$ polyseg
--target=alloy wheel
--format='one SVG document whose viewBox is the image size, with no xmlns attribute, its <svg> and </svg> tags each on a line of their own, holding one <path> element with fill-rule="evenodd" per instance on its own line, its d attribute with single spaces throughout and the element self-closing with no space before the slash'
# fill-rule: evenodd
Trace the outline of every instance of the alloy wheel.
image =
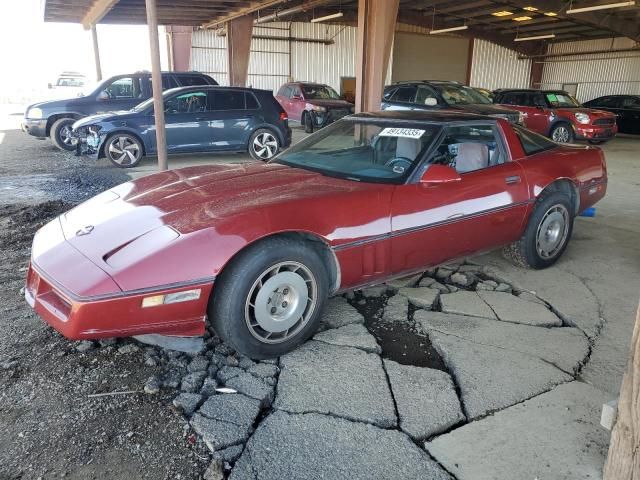
<svg viewBox="0 0 640 480">
<path fill-rule="evenodd" d="M 570 133 L 568 128 L 562 125 L 555 128 L 552 135 L 552 139 L 556 142 L 561 143 L 568 143 L 570 138 Z"/>
<path fill-rule="evenodd" d="M 59 134 L 60 140 L 64 145 L 68 146 L 72 146 L 74 142 L 74 140 L 72 134 L 72 128 L 70 124 L 69 125 L 65 125 L 59 130 Z"/>
<path fill-rule="evenodd" d="M 271 344 L 283 342 L 294 336 L 304 328 L 314 313 L 318 298 L 318 288 L 316 279 L 309 269 L 301 263 L 290 261 L 279 263 L 265 270 L 252 285 L 245 303 L 245 321 L 251 335 L 261 342 Z"/>
<path fill-rule="evenodd" d="M 141 153 L 139 145 L 129 136 L 120 135 L 111 139 L 107 147 L 109 156 L 112 161 L 120 165 L 130 165 L 134 164 L 139 160 Z"/>
<path fill-rule="evenodd" d="M 253 142 L 252 148 L 257 156 L 263 159 L 270 159 L 277 153 L 278 149 L 278 143 L 276 139 L 272 134 L 267 132 L 263 132 L 256 136 Z"/>
<path fill-rule="evenodd" d="M 536 235 L 536 249 L 541 258 L 548 259 L 555 257 L 562 249 L 567 240 L 569 229 L 569 211 L 562 205 L 554 205 L 546 211 L 538 227 Z"/>
</svg>

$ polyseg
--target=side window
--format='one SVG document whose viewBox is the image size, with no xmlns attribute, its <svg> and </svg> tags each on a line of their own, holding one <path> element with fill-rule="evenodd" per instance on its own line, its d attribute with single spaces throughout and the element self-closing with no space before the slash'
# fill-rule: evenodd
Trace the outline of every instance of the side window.
<svg viewBox="0 0 640 480">
<path fill-rule="evenodd" d="M 195 75 L 180 75 L 175 78 L 181 86 L 195 86 L 206 85 L 209 83 L 203 77 Z"/>
<path fill-rule="evenodd" d="M 295 85 L 291 86 L 290 87 L 290 98 L 297 97 L 302 97 L 302 92 L 299 86 Z"/>
<path fill-rule="evenodd" d="M 640 109 L 640 98 L 636 97 L 627 97 L 623 99 L 622 104 L 622 108 L 631 109 Z"/>
<path fill-rule="evenodd" d="M 106 87 L 103 91 L 108 95 L 110 99 L 124 99 L 143 98 L 142 84 L 140 77 L 124 77 L 116 80 Z"/>
<path fill-rule="evenodd" d="M 289 97 L 289 88 L 287 85 L 283 85 L 278 91 L 276 95 L 279 96 L 281 96 L 287 98 Z"/>
<path fill-rule="evenodd" d="M 530 105 L 534 106 L 539 107 L 547 107 L 547 105 L 544 97 L 543 94 L 539 93 L 534 93 L 536 94 L 533 94 L 532 102 L 534 102 Z"/>
<path fill-rule="evenodd" d="M 251 109 L 257 109 L 259 108 L 259 104 L 256 98 L 253 93 L 249 92 L 245 92 L 245 97 L 246 109 L 250 110 Z"/>
<path fill-rule="evenodd" d="M 435 92 L 431 87 L 420 85 L 417 89 L 417 95 L 416 93 L 415 103 L 425 105 L 433 106 L 437 105 L 437 96 Z"/>
<path fill-rule="evenodd" d="M 178 114 L 202 112 L 209 110 L 207 93 L 203 91 L 195 91 L 176 95 L 164 101 L 165 108 L 165 113 L 170 114 Z"/>
<path fill-rule="evenodd" d="M 399 87 L 391 96 L 390 100 L 396 102 L 413 102 L 416 96 L 416 87 L 408 86 L 404 87 Z"/>
<path fill-rule="evenodd" d="M 390 100 L 390 99 L 395 91 L 396 91 L 396 88 L 386 88 L 383 94 L 383 99 L 386 100 Z"/>
<path fill-rule="evenodd" d="M 213 100 L 213 110 L 219 111 L 222 110 L 245 110 L 245 92 L 240 90 L 219 90 L 211 92 Z"/>
<path fill-rule="evenodd" d="M 515 105 L 520 105 L 520 103 L 518 103 L 519 99 L 519 94 L 515 92 L 509 92 L 511 93 L 506 93 L 502 95 L 503 96 L 499 99 L 498 103 L 502 104 Z"/>
<path fill-rule="evenodd" d="M 162 86 L 163 90 L 174 88 L 178 86 L 176 82 L 172 76 L 167 75 L 163 75 L 162 78 Z"/>
<path fill-rule="evenodd" d="M 557 146 L 554 142 L 543 136 L 531 131 L 518 126 L 514 126 L 514 130 L 520 141 L 524 151 L 527 156 L 531 155 L 553 148 Z"/>
<path fill-rule="evenodd" d="M 465 173 L 486 168 L 504 163 L 506 158 L 501 144 L 496 137 L 496 131 L 492 125 L 462 125 L 464 126 L 447 127 L 444 139 L 434 153 L 429 163 L 436 163 L 450 166 L 454 168 L 460 173 Z"/>
</svg>

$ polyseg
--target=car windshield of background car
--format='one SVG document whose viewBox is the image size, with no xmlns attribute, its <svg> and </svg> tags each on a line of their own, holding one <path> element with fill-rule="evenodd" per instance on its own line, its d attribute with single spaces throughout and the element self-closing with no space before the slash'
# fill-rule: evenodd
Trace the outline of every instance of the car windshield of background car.
<svg viewBox="0 0 640 480">
<path fill-rule="evenodd" d="M 330 125 L 324 129 L 293 146 L 278 156 L 274 162 L 314 171 L 326 175 L 351 180 L 378 183 L 401 183 L 410 175 L 442 126 L 435 124 L 422 124 L 391 122 L 382 120 L 373 122 L 363 122 L 356 119 L 344 119 Z"/>
<path fill-rule="evenodd" d="M 545 95 L 549 103 L 554 107 L 565 107 L 572 108 L 579 107 L 582 105 L 575 99 L 568 94 L 556 93 L 547 93 Z"/>
<path fill-rule="evenodd" d="M 492 102 L 486 97 L 470 87 L 451 85 L 443 85 L 438 88 L 440 88 L 440 92 L 447 104 L 452 105 L 488 104 Z"/>
<path fill-rule="evenodd" d="M 315 100 L 330 99 L 338 99 L 340 98 L 336 91 L 331 88 L 331 87 L 323 85 L 303 85 L 302 88 L 304 95 L 305 99 Z"/>
</svg>

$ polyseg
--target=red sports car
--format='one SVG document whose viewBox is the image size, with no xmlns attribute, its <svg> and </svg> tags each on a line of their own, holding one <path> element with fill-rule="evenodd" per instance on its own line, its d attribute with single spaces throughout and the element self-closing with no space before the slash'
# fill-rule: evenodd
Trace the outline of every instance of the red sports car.
<svg viewBox="0 0 640 480">
<path fill-rule="evenodd" d="M 410 274 L 455 258 L 503 246 L 511 258 L 520 265 L 541 269 L 554 263 L 564 251 L 571 236 L 574 216 L 604 197 L 607 181 L 605 159 L 600 148 L 589 146 L 563 146 L 504 120 L 455 112 L 396 111 L 349 116 L 306 138 L 268 163 L 204 166 L 157 173 L 113 188 L 80 205 L 44 226 L 35 236 L 25 292 L 26 299 L 47 322 L 69 339 L 91 339 L 152 333 L 180 336 L 203 335 L 207 318 L 229 346 L 253 358 L 275 357 L 294 348 L 315 332 L 328 296 Z"/>
</svg>

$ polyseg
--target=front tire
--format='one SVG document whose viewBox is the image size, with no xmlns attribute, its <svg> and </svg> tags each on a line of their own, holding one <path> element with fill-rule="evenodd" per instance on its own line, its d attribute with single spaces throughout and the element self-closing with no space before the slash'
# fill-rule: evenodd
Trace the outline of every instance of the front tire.
<svg viewBox="0 0 640 480">
<path fill-rule="evenodd" d="M 314 333 L 320 321 L 328 295 L 328 277 L 327 270 L 318 254 L 304 242 L 281 238 L 270 238 L 249 247 L 238 255 L 216 281 L 208 310 L 209 319 L 219 336 L 231 347 L 242 354 L 254 359 L 275 358 L 294 349 Z"/>
<path fill-rule="evenodd" d="M 135 167 L 140 161 L 143 155 L 143 147 L 140 141 L 132 135 L 125 133 L 117 133 L 107 138 L 104 145 L 104 155 L 115 165 L 122 168 L 128 168 Z"/>
<path fill-rule="evenodd" d="M 249 153 L 253 159 L 261 161 L 267 161 L 274 157 L 280 150 L 280 144 L 276 135 L 271 131 L 267 129 L 258 129 L 250 136 L 248 149 Z"/>
<path fill-rule="evenodd" d="M 566 123 L 557 123 L 550 132 L 550 136 L 552 140 L 558 143 L 572 143 L 574 140 L 574 135 L 572 127 Z"/>
<path fill-rule="evenodd" d="M 503 251 L 504 256 L 517 265 L 525 268 L 542 269 L 551 266 L 560 258 L 567 246 L 572 233 L 574 214 L 570 198 L 562 192 L 547 192 L 540 196 L 521 239 L 505 247 Z"/>
<path fill-rule="evenodd" d="M 72 151 L 76 149 L 75 142 L 73 141 L 72 130 L 72 126 L 76 120 L 72 118 L 60 118 L 51 125 L 50 132 L 50 137 L 55 146 L 61 150 L 66 151 Z"/>
<path fill-rule="evenodd" d="M 303 115 L 303 121 L 304 129 L 306 133 L 313 133 L 314 129 L 313 119 L 311 114 L 308 112 L 304 112 Z"/>
</svg>

